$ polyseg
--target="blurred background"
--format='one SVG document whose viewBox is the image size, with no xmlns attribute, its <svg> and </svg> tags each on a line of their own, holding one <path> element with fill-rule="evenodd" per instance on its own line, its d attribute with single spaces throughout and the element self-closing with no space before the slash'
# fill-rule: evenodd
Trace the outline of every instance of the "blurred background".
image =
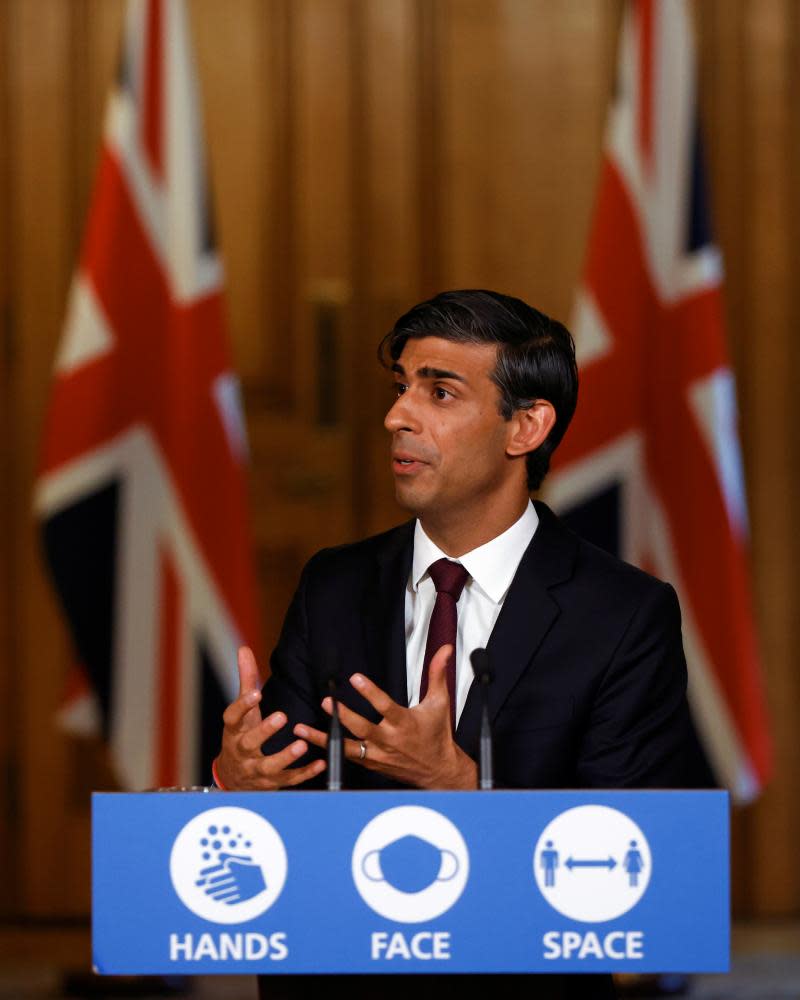
<svg viewBox="0 0 800 1000">
<path fill-rule="evenodd" d="M 249 445 L 247 480 L 254 543 L 259 657 L 265 663 L 304 561 L 316 550 L 384 529 L 405 516 L 394 505 L 382 419 L 392 392 L 375 359 L 375 345 L 404 308 L 444 288 L 487 287 L 513 294 L 569 322 L 586 255 L 624 8 L 613 0 L 187 0 L 217 241 L 224 268 L 225 305 L 233 368 L 240 378 Z M 124 0 L 2 0 L 0 7 L 0 682 L 0 856 L 5 861 L 0 901 L 0 956 L 12 967 L 42 962 L 67 970 L 88 966 L 90 791 L 118 787 L 119 776 L 100 737 L 71 735 L 56 723 L 77 655 L 47 573 L 33 504 L 55 361 L 94 187 L 106 105 L 121 57 Z M 795 0 L 703 0 L 690 7 L 697 38 L 698 92 L 714 230 L 725 261 L 724 308 L 729 351 L 738 386 L 740 433 L 750 514 L 749 574 L 773 752 L 771 776 L 753 803 L 737 807 L 733 818 L 733 904 L 739 947 L 796 951 L 800 937 L 800 810 L 798 641 L 800 637 L 800 534 L 792 527 L 800 485 L 800 283 L 800 4 Z"/>
</svg>

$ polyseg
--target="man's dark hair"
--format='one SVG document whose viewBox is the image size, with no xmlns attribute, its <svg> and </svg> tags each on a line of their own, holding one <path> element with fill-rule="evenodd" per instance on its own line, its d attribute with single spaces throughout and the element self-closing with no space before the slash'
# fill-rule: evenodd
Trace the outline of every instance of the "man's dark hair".
<svg viewBox="0 0 800 1000">
<path fill-rule="evenodd" d="M 381 341 L 378 351 L 381 362 L 388 367 L 400 357 L 407 340 L 433 336 L 459 343 L 497 344 L 497 363 L 492 378 L 500 392 L 500 414 L 509 421 L 516 410 L 530 408 L 536 400 L 546 400 L 554 406 L 556 421 L 546 440 L 526 457 L 528 489 L 535 490 L 539 488 L 549 468 L 550 457 L 561 440 L 574 413 L 577 401 L 578 376 L 573 339 L 565 326 L 517 298 L 486 290 L 461 290 L 444 292 L 415 306 L 399 318 L 392 329 Z"/>
</svg>

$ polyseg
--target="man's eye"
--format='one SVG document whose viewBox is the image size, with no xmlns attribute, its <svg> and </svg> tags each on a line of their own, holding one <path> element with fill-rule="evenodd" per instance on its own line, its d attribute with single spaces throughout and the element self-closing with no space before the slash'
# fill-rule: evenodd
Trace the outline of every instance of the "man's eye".
<svg viewBox="0 0 800 1000">
<path fill-rule="evenodd" d="M 452 394 L 445 388 L 440 386 L 434 387 L 434 394 L 437 399 L 442 400 L 452 398 Z"/>
<path fill-rule="evenodd" d="M 394 389 L 395 395 L 399 397 L 405 393 L 407 389 L 407 385 L 403 383 L 396 382 L 393 387 Z"/>
</svg>

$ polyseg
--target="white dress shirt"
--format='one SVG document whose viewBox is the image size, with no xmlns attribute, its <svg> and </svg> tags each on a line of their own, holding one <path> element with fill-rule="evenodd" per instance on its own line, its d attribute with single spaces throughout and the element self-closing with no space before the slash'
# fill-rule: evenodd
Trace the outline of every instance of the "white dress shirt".
<svg viewBox="0 0 800 1000">
<path fill-rule="evenodd" d="M 469 576 L 457 604 L 456 683 L 456 722 L 460 717 L 474 676 L 469 656 L 474 649 L 486 646 L 518 566 L 538 526 L 539 519 L 530 501 L 523 515 L 501 535 L 452 561 L 464 566 Z M 408 701 L 409 707 L 418 704 L 425 649 L 430 620 L 436 597 L 435 587 L 427 569 L 440 558 L 450 558 L 434 544 L 417 520 L 415 531 L 412 569 L 406 590 L 405 607 Z"/>
</svg>

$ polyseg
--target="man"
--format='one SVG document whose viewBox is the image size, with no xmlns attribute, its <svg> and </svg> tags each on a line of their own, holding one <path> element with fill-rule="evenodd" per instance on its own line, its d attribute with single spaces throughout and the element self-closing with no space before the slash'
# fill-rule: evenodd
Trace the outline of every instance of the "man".
<svg viewBox="0 0 800 1000">
<path fill-rule="evenodd" d="M 673 589 L 586 543 L 570 532 L 543 504 L 530 502 L 572 417 L 577 399 L 577 370 L 572 339 L 564 327 L 519 300 L 486 290 L 443 293 L 402 315 L 381 345 L 381 355 L 394 374 L 397 396 L 386 417 L 397 499 L 417 520 L 365 541 L 318 553 L 306 566 L 271 661 L 271 676 L 262 692 L 251 652 L 240 653 L 240 697 L 225 711 L 222 750 L 214 765 L 217 783 L 229 789 L 269 789 L 322 782 L 331 677 L 337 683 L 341 719 L 350 735 L 345 741 L 345 787 L 476 788 L 480 706 L 468 656 L 474 648 L 487 646 L 495 672 L 489 695 L 495 745 L 495 778 L 500 787 L 683 787 L 689 783 L 690 727 L 678 604 Z M 611 984 L 579 977 L 583 984 L 554 985 L 549 995 L 606 996 Z"/>
<path fill-rule="evenodd" d="M 375 538 L 317 554 L 306 567 L 271 662 L 272 675 L 261 695 L 256 664 L 248 650 L 240 654 L 241 696 L 226 710 L 222 749 L 215 768 L 221 786 L 233 789 L 269 789 L 311 782 L 325 769 L 320 750 L 326 743 L 329 677 L 338 679 L 342 722 L 354 737 L 345 741 L 347 787 L 475 788 L 479 721 L 479 693 L 471 689 L 470 651 L 487 645 L 496 671 L 490 691 L 498 785 L 509 787 L 683 787 L 690 781 L 688 751 L 691 744 L 678 604 L 671 588 L 599 551 L 570 533 L 543 504 L 531 505 L 528 491 L 539 487 L 576 406 L 577 373 L 571 336 L 563 326 L 512 297 L 484 291 L 445 292 L 402 315 L 381 346 L 395 377 L 397 397 L 384 422 L 392 437 L 392 465 L 397 497 L 418 519 Z M 469 574 L 458 601 L 455 696 L 456 731 L 451 731 L 446 673 L 451 649 L 440 649 L 430 662 L 427 696 L 419 698 L 426 636 L 436 591 L 427 569 L 441 557 L 462 563 Z"/>
</svg>

